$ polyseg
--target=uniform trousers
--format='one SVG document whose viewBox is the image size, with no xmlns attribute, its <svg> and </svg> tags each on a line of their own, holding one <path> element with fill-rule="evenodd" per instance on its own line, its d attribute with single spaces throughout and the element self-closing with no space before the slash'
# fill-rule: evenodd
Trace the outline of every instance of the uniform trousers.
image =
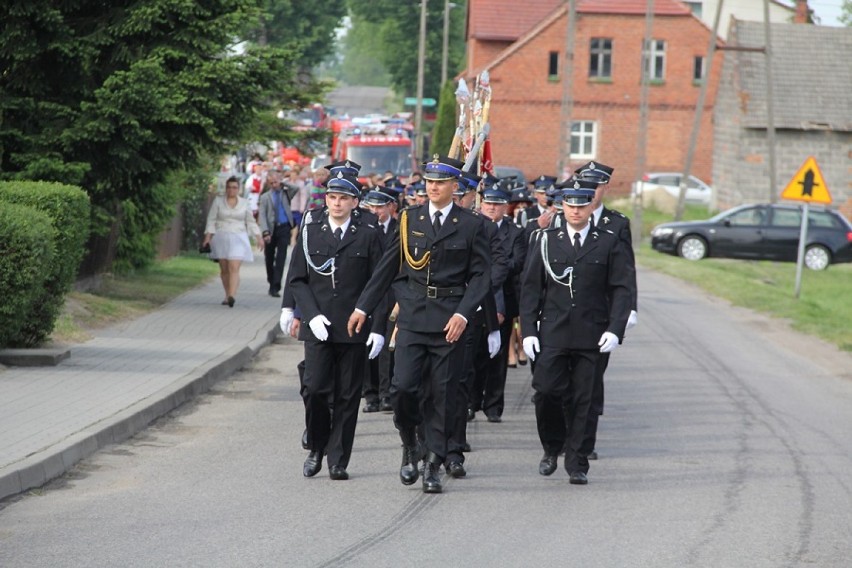
<svg viewBox="0 0 852 568">
<path fill-rule="evenodd" d="M 303 385 L 303 398 L 305 406 L 309 448 L 314 451 L 325 451 L 328 457 L 328 464 L 347 467 L 351 454 L 356 426 L 366 358 L 366 352 L 362 343 L 333 343 L 308 340 L 304 342 L 305 356 L 305 367 Z"/>
<path fill-rule="evenodd" d="M 581 471 L 587 474 L 589 467 L 587 457 L 579 452 L 584 439 L 594 385 L 595 369 L 600 353 L 596 350 L 574 350 L 543 345 L 537 359 L 532 385 L 536 392 L 534 397 L 539 438 L 546 454 L 555 456 L 565 447 L 565 467 L 568 472 Z"/>
<path fill-rule="evenodd" d="M 487 359 L 485 368 L 484 379 L 481 390 L 477 384 L 477 393 L 481 398 L 481 407 L 486 416 L 502 416 L 504 408 L 504 395 L 508 362 L 508 346 L 510 335 L 512 331 L 512 321 L 507 319 L 499 327 L 501 342 L 500 352 L 493 358 Z"/>
<path fill-rule="evenodd" d="M 603 379 L 609 360 L 609 353 L 600 354 L 596 367 L 594 385 L 590 407 L 587 419 L 585 435 L 583 443 L 580 449 L 580 455 L 588 456 L 595 448 L 599 417 L 603 414 L 604 408 L 604 388 Z"/>
<path fill-rule="evenodd" d="M 378 402 L 382 399 L 389 397 L 390 382 L 393 375 L 394 356 L 394 352 L 389 349 L 390 340 L 394 327 L 391 323 L 385 335 L 385 342 L 384 346 L 377 357 L 367 362 L 365 380 L 363 390 L 363 397 L 367 403 Z"/>
<path fill-rule="evenodd" d="M 464 368 L 464 336 L 454 343 L 447 343 L 444 332 L 426 333 L 400 329 L 397 335 L 394 374 L 390 389 L 390 397 L 394 412 L 394 421 L 404 443 L 414 437 L 415 428 L 422 422 L 426 449 L 430 453 L 429 460 L 436 463 L 444 462 L 448 451 L 448 437 L 453 427 L 452 423 L 458 398 L 461 378 Z"/>
<path fill-rule="evenodd" d="M 461 374 L 457 396 L 451 423 L 451 427 L 448 438 L 448 452 L 446 462 L 464 462 L 464 455 L 463 450 L 466 444 L 467 410 L 473 401 L 476 372 L 477 350 L 479 345 L 486 340 L 486 335 L 483 311 L 476 312 L 459 341 L 464 344 L 463 372 Z"/>
<path fill-rule="evenodd" d="M 290 224 L 277 224 L 274 228 L 271 234 L 270 242 L 265 245 L 264 252 L 267 279 L 271 292 L 277 292 L 281 291 L 283 274 L 285 266 L 287 251 L 291 238 Z"/>
</svg>

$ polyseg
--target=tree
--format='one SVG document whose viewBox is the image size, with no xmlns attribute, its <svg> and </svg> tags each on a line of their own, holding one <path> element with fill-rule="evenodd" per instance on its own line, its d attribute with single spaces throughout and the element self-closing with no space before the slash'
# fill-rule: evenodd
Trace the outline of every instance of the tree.
<svg viewBox="0 0 852 568">
<path fill-rule="evenodd" d="M 843 25 L 848 27 L 852 26 L 852 0 L 843 0 L 841 7 L 841 14 L 839 20 Z"/>
<path fill-rule="evenodd" d="M 453 81 L 447 81 L 442 90 L 438 104 L 435 123 L 432 132 L 430 153 L 438 153 L 444 155 L 448 154 L 456 130 L 457 114 L 458 114 L 455 93 L 455 86 Z"/>
<path fill-rule="evenodd" d="M 0 178 L 61 181 L 82 186 L 91 195 L 96 241 L 90 243 L 89 269 L 104 269 L 112 259 L 124 209 L 132 212 L 136 225 L 148 226 L 142 217 L 162 214 L 162 194 L 154 189 L 173 171 L 196 164 L 200 156 L 223 151 L 227 143 L 243 142 L 251 133 L 264 109 L 283 103 L 293 108 L 312 98 L 310 83 L 296 81 L 302 51 L 267 46 L 238 48 L 250 23 L 260 21 L 261 10 L 256 0 L 118 0 L 107 3 L 97 0 L 74 0 L 60 3 L 43 0 L 7 4 L 0 39 Z"/>
<path fill-rule="evenodd" d="M 404 95 L 411 96 L 416 94 L 420 11 L 420 0 L 349 0 L 349 7 L 353 14 L 353 28 L 363 22 L 370 22 L 378 26 L 381 49 L 380 58 L 391 78 L 392 85 Z M 438 99 L 441 88 L 440 81 L 442 50 L 444 1 L 432 0 L 427 3 L 427 26 L 424 97 Z M 461 67 L 464 56 L 464 26 L 466 3 L 459 0 L 450 12 L 450 25 L 448 59 L 449 75 L 453 76 Z"/>
</svg>

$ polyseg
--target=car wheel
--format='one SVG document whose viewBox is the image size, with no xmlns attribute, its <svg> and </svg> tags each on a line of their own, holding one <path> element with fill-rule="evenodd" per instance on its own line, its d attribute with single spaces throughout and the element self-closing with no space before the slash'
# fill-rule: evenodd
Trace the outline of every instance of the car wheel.
<svg viewBox="0 0 852 568">
<path fill-rule="evenodd" d="M 810 270 L 825 270 L 830 263 L 831 257 L 829 250 L 825 247 L 821 245 L 812 245 L 806 248 L 804 263 Z"/>
<path fill-rule="evenodd" d="M 707 242 L 701 237 L 694 235 L 689 235 L 681 240 L 678 245 L 678 254 L 683 258 L 694 261 L 700 260 L 706 257 L 708 252 Z"/>
</svg>

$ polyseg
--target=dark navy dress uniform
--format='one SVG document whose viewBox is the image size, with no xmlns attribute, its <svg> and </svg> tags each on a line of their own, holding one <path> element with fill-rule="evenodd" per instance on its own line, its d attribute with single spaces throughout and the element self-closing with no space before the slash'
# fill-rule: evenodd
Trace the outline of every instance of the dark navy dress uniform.
<svg viewBox="0 0 852 568">
<path fill-rule="evenodd" d="M 588 472 L 588 460 L 580 452 L 591 402 L 596 366 L 601 353 L 598 343 L 604 332 L 610 332 L 619 338 L 623 337 L 631 306 L 631 274 L 628 254 L 622 242 L 613 233 L 589 228 L 581 247 L 576 252 L 567 227 L 542 230 L 530 251 L 522 281 L 520 316 L 522 337 L 539 337 L 541 350 L 536 359 L 533 383 L 538 433 L 546 456 L 554 458 L 565 447 L 565 468 L 569 473 Z"/>
<path fill-rule="evenodd" d="M 400 230 L 357 303 L 358 310 L 368 314 L 379 304 L 392 284 L 399 307 L 394 376 L 390 391 L 395 423 L 405 448 L 403 462 L 416 450 L 415 428 L 422 420 L 429 465 L 442 464 L 447 454 L 448 439 L 464 365 L 464 338 L 452 343 L 446 341 L 444 328 L 453 315 L 458 313 L 470 322 L 490 289 L 489 245 L 482 218 L 453 204 L 435 234 L 428 204 L 405 209 L 400 216 Z M 459 179 L 461 162 L 442 157 L 424 165 L 424 176 L 428 179 Z M 421 391 L 423 396 L 423 415 L 420 410 Z M 410 479 L 403 478 L 403 483 L 411 483 L 417 478 Z M 433 173 L 446 176 L 430 178 Z"/>
<path fill-rule="evenodd" d="M 333 466 L 347 467 L 350 459 L 356 426 L 366 358 L 365 343 L 370 332 L 384 335 L 384 314 L 380 313 L 361 332 L 350 337 L 347 331 L 347 323 L 358 298 L 382 256 L 380 237 L 374 226 L 353 215 L 345 232 L 337 239 L 329 223 L 328 211 L 315 213 L 306 218 L 299 235 L 289 270 L 289 284 L 302 318 L 299 339 L 304 341 L 305 363 L 302 392 L 305 405 L 309 447 L 313 454 L 326 452 L 330 472 Z M 327 341 L 319 341 L 308 324 L 317 315 L 324 315 L 330 322 Z M 329 192 L 333 191 L 333 181 L 329 180 Z M 384 304 L 377 302 L 376 306 L 384 310 Z"/>
</svg>

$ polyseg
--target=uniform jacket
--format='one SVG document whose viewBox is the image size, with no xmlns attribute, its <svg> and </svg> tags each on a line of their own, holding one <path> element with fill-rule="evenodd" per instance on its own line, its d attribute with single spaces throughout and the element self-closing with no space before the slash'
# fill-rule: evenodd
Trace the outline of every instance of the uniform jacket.
<svg viewBox="0 0 852 568">
<path fill-rule="evenodd" d="M 628 218 L 620 212 L 604 207 L 596 226 L 601 229 L 612 231 L 625 245 L 629 257 L 630 265 L 633 269 L 632 292 L 632 299 L 631 310 L 638 310 L 638 293 L 635 270 L 635 258 L 632 243 L 632 236 L 630 228 L 630 222 Z"/>
<path fill-rule="evenodd" d="M 302 225 L 288 272 L 290 289 L 302 318 L 299 340 L 316 340 L 308 324 L 315 316 L 322 314 L 331 322 L 328 341 L 335 343 L 364 343 L 370 331 L 384 335 L 385 327 L 385 314 L 379 314 L 372 320 L 372 326 L 364 326 L 359 334 L 349 338 L 346 325 L 357 300 L 382 256 L 380 236 L 374 225 L 363 222 L 361 218 L 351 217 L 350 225 L 339 241 L 334 236 L 326 213 L 314 215 Z M 330 258 L 335 258 L 335 272 L 330 276 L 321 275 L 308 266 L 305 255 L 306 250 L 315 266 L 321 266 Z M 376 306 L 384 309 L 386 304 L 377 302 Z M 303 244 L 307 237 L 307 247 Z"/>
<path fill-rule="evenodd" d="M 426 250 L 432 255 L 427 265 L 418 271 L 409 264 L 401 250 L 402 221 L 398 231 L 357 304 L 358 308 L 368 314 L 375 308 L 392 284 L 400 309 L 397 324 L 400 329 L 426 333 L 440 333 L 454 313 L 459 313 L 470 321 L 490 289 L 489 239 L 486 235 L 483 218 L 454 204 L 436 237 L 433 232 L 427 204 L 407 208 L 399 217 L 407 216 L 407 242 L 408 252 L 415 262 L 422 259 Z M 431 298 L 421 289 L 426 286 L 445 288 L 462 288 L 462 292 L 456 295 Z"/>
<path fill-rule="evenodd" d="M 505 247 L 508 252 L 508 274 L 502 287 L 505 307 L 504 315 L 508 318 L 513 318 L 518 315 L 519 305 L 520 275 L 523 269 L 527 251 L 527 244 L 525 231 L 513 223 L 509 217 L 504 217 L 503 221 L 497 231 L 502 235 L 505 242 Z"/>
<path fill-rule="evenodd" d="M 560 229 L 548 229 L 541 232 L 528 253 L 529 257 L 522 279 L 522 290 L 520 304 L 521 336 L 538 336 L 542 346 L 584 350 L 597 350 L 600 337 L 607 330 L 622 339 L 631 307 L 631 281 L 633 275 L 624 243 L 614 234 L 598 229 L 590 230 L 579 252 L 575 252 L 567 231 Z M 569 267 L 573 269 L 571 287 L 567 276 L 559 284 L 546 272 L 541 253 L 547 243 L 547 261 L 555 275 L 562 275 Z"/>
</svg>

